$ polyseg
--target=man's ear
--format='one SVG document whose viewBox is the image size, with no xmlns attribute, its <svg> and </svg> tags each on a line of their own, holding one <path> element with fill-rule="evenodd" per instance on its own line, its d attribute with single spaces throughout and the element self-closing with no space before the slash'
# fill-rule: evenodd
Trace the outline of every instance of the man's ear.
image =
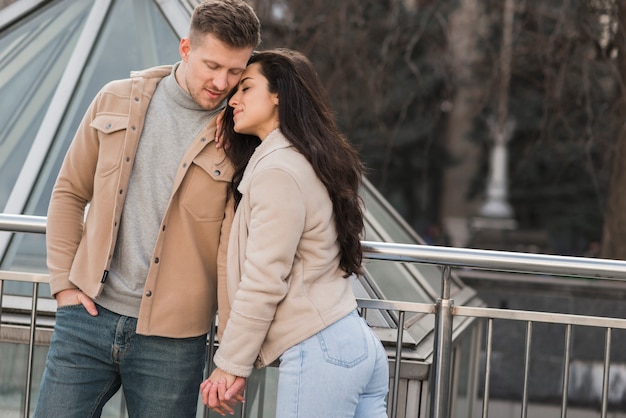
<svg viewBox="0 0 626 418">
<path fill-rule="evenodd" d="M 179 45 L 179 52 L 182 60 L 186 62 L 187 62 L 188 58 L 189 52 L 191 49 L 191 40 L 187 37 L 183 37 L 185 38 L 181 38 Z"/>
</svg>

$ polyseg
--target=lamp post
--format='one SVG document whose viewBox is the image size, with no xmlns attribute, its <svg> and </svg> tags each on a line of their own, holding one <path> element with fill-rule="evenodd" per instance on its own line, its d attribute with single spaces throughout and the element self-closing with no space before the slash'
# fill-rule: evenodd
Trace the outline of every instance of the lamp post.
<svg viewBox="0 0 626 418">
<path fill-rule="evenodd" d="M 508 154 L 507 145 L 514 132 L 515 122 L 508 116 L 509 90 L 511 71 L 513 32 L 515 4 L 514 0 L 505 0 L 503 6 L 503 30 L 500 60 L 500 75 L 498 97 L 498 115 L 488 121 L 493 144 L 491 151 L 489 173 L 485 201 L 481 208 L 477 217 L 473 219 L 472 224 L 473 229 L 485 228 L 499 230 L 509 230 L 516 229 L 517 225 L 513 217 L 513 210 L 508 201 Z"/>
</svg>

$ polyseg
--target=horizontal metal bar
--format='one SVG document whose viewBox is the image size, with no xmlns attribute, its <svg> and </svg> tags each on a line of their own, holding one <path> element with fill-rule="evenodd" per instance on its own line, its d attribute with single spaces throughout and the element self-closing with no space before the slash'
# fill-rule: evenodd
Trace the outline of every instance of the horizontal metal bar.
<svg viewBox="0 0 626 418">
<path fill-rule="evenodd" d="M 542 274 L 562 276 L 626 280 L 626 261 L 604 259 L 538 254 L 450 247 L 362 241 L 364 256 L 369 259 L 431 264 L 444 266 L 465 267 L 488 270 Z M 0 214 L 0 231 L 45 233 L 46 217 L 8 214 Z"/>
<path fill-rule="evenodd" d="M 432 314 L 436 313 L 436 304 L 416 303 L 384 300 L 364 299 L 357 299 L 359 308 L 363 308 L 385 310 L 402 311 L 409 312 L 428 313 Z"/>
<path fill-rule="evenodd" d="M 4 270 L 0 270 L 0 280 L 4 280 L 24 282 L 33 283 L 49 283 L 49 274 L 42 274 L 22 272 L 10 271 Z"/>
<path fill-rule="evenodd" d="M 373 259 L 466 267 L 489 270 L 581 277 L 626 280 L 626 261 L 592 258 L 500 251 L 424 245 L 417 245 L 364 241 L 362 243 L 366 258 Z"/>
<path fill-rule="evenodd" d="M 0 216 L 0 231 L 2 231 L 36 233 L 46 233 L 46 223 L 47 219 L 45 216 L 41 216 L 19 215 L 2 213 Z"/>
<path fill-rule="evenodd" d="M 626 329 L 626 319 L 589 316 L 568 314 L 531 311 L 525 311 L 506 309 L 454 306 L 452 315 L 457 316 L 513 320 L 575 325 L 596 327 Z"/>
</svg>

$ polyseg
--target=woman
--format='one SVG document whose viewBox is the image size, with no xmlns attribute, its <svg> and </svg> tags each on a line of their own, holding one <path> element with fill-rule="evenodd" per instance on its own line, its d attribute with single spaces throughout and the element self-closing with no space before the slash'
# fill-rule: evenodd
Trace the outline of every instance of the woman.
<svg viewBox="0 0 626 418">
<path fill-rule="evenodd" d="M 277 417 L 386 417 L 386 397 L 388 389 L 388 365 L 383 345 L 356 311 L 356 303 L 349 276 L 362 273 L 360 237 L 363 230 L 363 212 L 358 190 L 362 173 L 362 165 L 355 150 L 347 143 L 335 125 L 322 84 L 308 59 L 296 51 L 272 50 L 253 55 L 229 104 L 223 123 L 227 151 L 235 164 L 234 190 L 237 207 L 229 240 L 227 260 L 227 299 L 219 302 L 220 323 L 227 322 L 214 359 L 217 368 L 201 387 L 204 403 L 221 414 L 231 411 L 229 404 L 216 401 L 218 383 L 230 387 L 237 378 L 249 376 L 254 366 L 263 367 L 280 358 L 277 407 Z"/>
</svg>

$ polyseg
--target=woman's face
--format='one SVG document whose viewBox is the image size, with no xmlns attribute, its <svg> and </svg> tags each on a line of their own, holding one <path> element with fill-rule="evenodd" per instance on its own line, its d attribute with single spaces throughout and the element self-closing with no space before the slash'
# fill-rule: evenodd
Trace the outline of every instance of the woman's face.
<svg viewBox="0 0 626 418">
<path fill-rule="evenodd" d="M 229 105 L 233 108 L 234 129 L 237 133 L 257 136 L 263 141 L 270 132 L 279 127 L 278 112 L 278 97 L 277 93 L 271 93 L 268 88 L 268 81 L 262 74 L 260 70 L 260 64 L 254 63 L 246 68 L 238 85 L 236 92 L 229 101 Z"/>
</svg>

